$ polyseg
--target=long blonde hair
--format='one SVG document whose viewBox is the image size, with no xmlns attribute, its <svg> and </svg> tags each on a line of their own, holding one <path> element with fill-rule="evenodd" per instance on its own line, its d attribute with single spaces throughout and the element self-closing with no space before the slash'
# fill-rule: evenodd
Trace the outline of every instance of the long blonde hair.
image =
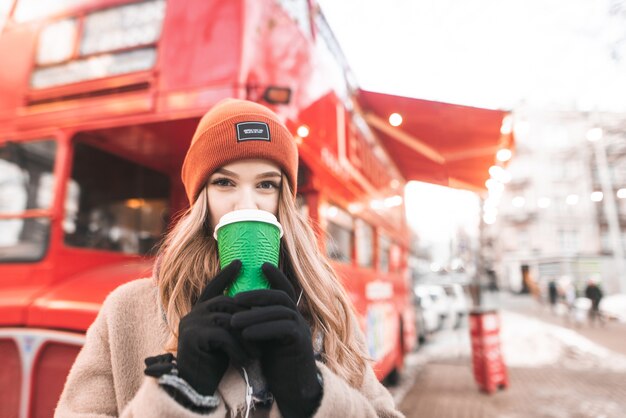
<svg viewBox="0 0 626 418">
<path fill-rule="evenodd" d="M 322 341 L 322 355 L 326 365 L 354 387 L 360 386 L 368 357 L 362 342 L 357 339 L 355 314 L 348 296 L 327 258 L 321 253 L 313 230 L 308 219 L 297 210 L 287 178 L 283 175 L 278 205 L 278 218 L 285 232 L 281 242 L 281 266 L 291 277 L 298 292 L 302 291 L 301 311 L 309 321 L 314 341 Z M 214 277 L 219 270 L 219 264 L 216 241 L 212 238 L 212 227 L 208 224 L 209 214 L 208 200 L 205 187 L 196 201 L 181 217 L 167 235 L 159 251 L 158 266 L 155 273 L 162 303 L 171 335 L 166 347 L 168 351 L 176 351 L 178 325 L 181 317 L 187 314 L 210 278 Z"/>
</svg>

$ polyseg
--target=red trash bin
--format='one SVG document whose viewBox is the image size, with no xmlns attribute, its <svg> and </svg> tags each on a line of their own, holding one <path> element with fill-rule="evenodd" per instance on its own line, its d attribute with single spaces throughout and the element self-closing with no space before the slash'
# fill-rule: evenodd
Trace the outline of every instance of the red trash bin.
<svg viewBox="0 0 626 418">
<path fill-rule="evenodd" d="M 475 379 L 480 389 L 489 394 L 494 393 L 496 390 L 508 387 L 508 377 L 506 367 L 504 363 L 501 350 L 500 335 L 500 322 L 497 310 L 475 310 L 470 312 L 469 319 L 469 323 L 472 352 L 472 362 Z"/>
</svg>

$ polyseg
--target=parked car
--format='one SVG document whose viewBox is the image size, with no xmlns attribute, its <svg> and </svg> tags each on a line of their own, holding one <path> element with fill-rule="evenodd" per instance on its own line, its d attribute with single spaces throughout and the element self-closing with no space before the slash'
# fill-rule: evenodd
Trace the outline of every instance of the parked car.
<svg viewBox="0 0 626 418">
<path fill-rule="evenodd" d="M 424 311 L 426 321 L 428 321 L 427 328 L 432 332 L 436 330 L 442 329 L 446 320 L 449 316 L 450 309 L 449 306 L 449 301 L 442 287 L 437 285 L 420 285 L 415 288 L 415 293 L 420 299 L 420 303 Z"/>
<path fill-rule="evenodd" d="M 419 297 L 413 291 L 413 301 L 415 316 L 414 320 L 415 324 L 415 333 L 417 337 L 417 344 L 416 348 L 423 344 L 427 341 L 429 336 L 432 331 L 429 327 L 426 318 L 428 314 L 425 310 Z"/>
<path fill-rule="evenodd" d="M 449 284 L 442 286 L 449 300 L 449 316 L 451 320 L 452 328 L 459 328 L 463 322 L 464 317 L 467 315 L 468 309 L 467 299 L 463 288 L 460 284 L 457 283 L 453 284 Z"/>
</svg>

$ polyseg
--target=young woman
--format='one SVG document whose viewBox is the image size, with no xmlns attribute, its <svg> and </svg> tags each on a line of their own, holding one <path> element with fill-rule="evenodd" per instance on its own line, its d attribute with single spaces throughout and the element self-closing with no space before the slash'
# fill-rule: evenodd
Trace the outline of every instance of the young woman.
<svg viewBox="0 0 626 418">
<path fill-rule="evenodd" d="M 191 206 L 168 234 L 158 254 L 152 278 L 133 281 L 119 287 L 108 296 L 95 322 L 87 332 L 86 341 L 71 370 L 56 411 L 55 417 L 120 416 L 207 416 L 360 417 L 400 417 L 387 390 L 377 380 L 370 365 L 350 302 L 331 266 L 317 248 L 314 233 L 295 205 L 298 155 L 293 137 L 273 112 L 257 103 L 228 99 L 217 104 L 200 121 L 183 164 L 182 178 Z M 278 269 L 267 262 L 262 269 L 272 288 L 240 293 L 233 297 L 223 295 L 242 267 L 238 260 L 220 270 L 213 229 L 223 214 L 242 209 L 258 209 L 275 214 L 283 229 Z"/>
</svg>

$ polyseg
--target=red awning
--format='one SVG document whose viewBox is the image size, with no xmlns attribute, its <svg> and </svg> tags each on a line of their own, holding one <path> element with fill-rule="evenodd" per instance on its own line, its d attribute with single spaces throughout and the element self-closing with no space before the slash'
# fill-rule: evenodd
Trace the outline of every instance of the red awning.
<svg viewBox="0 0 626 418">
<path fill-rule="evenodd" d="M 369 125 L 376 134 L 406 180 L 414 180 L 477 191 L 486 191 L 485 181 L 490 177 L 488 170 L 496 161 L 495 155 L 500 148 L 513 148 L 513 134 L 500 132 L 508 111 L 492 110 L 410 98 L 359 90 L 358 102 Z M 392 113 L 399 113 L 403 119 L 402 124 L 397 127 L 391 126 L 388 119 Z"/>
</svg>

